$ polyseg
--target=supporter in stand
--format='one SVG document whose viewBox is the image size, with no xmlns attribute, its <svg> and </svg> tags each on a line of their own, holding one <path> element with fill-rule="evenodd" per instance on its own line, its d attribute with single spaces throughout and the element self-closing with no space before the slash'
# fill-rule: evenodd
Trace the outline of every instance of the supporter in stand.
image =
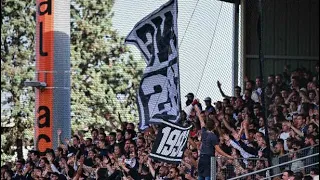
<svg viewBox="0 0 320 180">
<path fill-rule="evenodd" d="M 245 90 L 250 91 L 250 95 L 249 97 L 252 97 L 250 99 L 254 101 L 255 102 L 259 102 L 259 103 L 261 102 L 261 98 L 260 98 L 259 94 L 255 88 L 255 84 L 254 81 L 250 80 L 247 80 L 245 83 Z M 244 101 L 245 100 L 248 99 L 248 97 L 246 97 L 246 92 L 243 96 Z M 261 84 L 262 83 L 258 83 L 259 87 L 256 88 L 260 88 Z"/>
<path fill-rule="evenodd" d="M 219 82 L 221 81 L 217 81 L 217 85 L 221 94 L 224 98 L 230 99 L 231 97 L 232 96 L 225 95 L 225 94 L 222 89 L 221 86 L 223 85 Z M 242 97 L 241 92 L 241 88 L 240 86 L 236 86 L 234 89 L 234 93 L 236 98 L 241 97 Z"/>
<path fill-rule="evenodd" d="M 216 110 L 215 109 L 212 105 L 211 102 L 212 104 L 211 98 L 210 97 L 206 97 L 204 100 L 206 106 L 205 109 L 206 115 L 208 115 L 210 113 L 216 114 Z"/>
<path fill-rule="evenodd" d="M 113 132 L 105 132 L 105 128 L 91 127 L 86 137 L 82 130 L 75 130 L 71 140 L 60 141 L 61 130 L 58 130 L 59 145 L 57 149 L 49 150 L 45 157 L 40 157 L 39 151 L 33 150 L 29 151 L 26 159 L 16 160 L 13 169 L 9 161 L 1 167 L 1 179 L 94 179 L 110 179 L 114 180 L 121 179 L 185 179 L 192 180 L 205 178 L 210 176 L 210 157 L 215 155 L 220 158 L 217 163 L 218 179 L 230 178 L 267 167 L 265 159 L 269 155 L 278 159 L 278 164 L 305 156 L 311 155 L 319 152 L 319 87 L 317 79 L 319 79 L 319 65 L 316 65 L 316 74 L 312 74 L 308 71 L 302 68 L 290 72 L 286 66 L 284 74 L 270 75 L 265 86 L 261 83 L 261 77 L 256 77 L 255 82 L 249 79 L 245 79 L 245 89 L 243 95 L 239 86 L 234 87 L 234 96 L 226 96 L 221 88 L 221 82 L 216 82 L 223 98 L 214 101 L 210 98 L 205 98 L 206 108 L 202 113 L 201 103 L 193 100 L 197 97 L 192 93 L 188 93 L 184 115 L 182 121 L 189 125 L 193 125 L 190 134 L 182 163 L 177 165 L 157 161 L 149 158 L 150 152 L 158 131 L 155 125 L 142 132 L 136 130 L 135 123 L 123 121 L 120 127 L 111 124 Z M 301 177 L 302 172 L 306 180 L 309 174 L 313 177 L 319 174 L 314 163 L 319 162 L 317 157 L 279 167 L 283 174 L 282 179 Z M 265 88 L 268 111 L 266 118 L 261 105 L 261 92 Z M 267 123 L 271 148 L 271 153 L 267 149 L 264 119 L 267 118 Z M 265 177 L 267 173 L 263 172 L 255 176 L 250 176 L 244 179 L 252 179 Z M 117 119 L 109 114 L 105 119 L 110 121 Z M 303 165 L 311 165 L 307 168 L 299 169 Z M 285 169 L 290 167 L 297 174 Z M 260 158 L 258 161 L 249 158 Z M 224 158 L 220 155 L 228 157 Z"/>
<path fill-rule="evenodd" d="M 194 94 L 193 93 L 189 93 L 184 97 L 187 97 L 186 106 L 188 106 L 193 102 L 194 98 Z"/>
<path fill-rule="evenodd" d="M 292 178 L 294 174 L 293 171 L 289 170 L 284 170 L 286 171 L 283 171 L 282 179 L 285 180 L 290 180 L 291 176 Z"/>
</svg>

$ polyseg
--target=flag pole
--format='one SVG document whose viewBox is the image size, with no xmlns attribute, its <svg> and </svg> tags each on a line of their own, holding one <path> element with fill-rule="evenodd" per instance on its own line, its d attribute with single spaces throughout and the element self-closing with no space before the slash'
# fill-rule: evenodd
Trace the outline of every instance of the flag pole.
<svg viewBox="0 0 320 180">
<path fill-rule="evenodd" d="M 179 98 L 178 96 L 179 110 L 180 116 L 178 122 L 180 124 L 182 124 L 181 114 L 182 112 L 182 108 L 181 93 L 180 76 L 180 70 L 179 57 L 178 36 L 178 31 L 176 33 L 177 34 L 176 39 L 177 37 L 176 41 L 177 45 L 176 44 L 177 54 L 177 58 L 178 74 L 177 72 L 178 76 L 178 86 L 179 90 L 178 88 Z M 176 16 L 176 21 L 178 21 L 178 0 L 175 0 Z M 174 23 L 178 26 L 178 23 L 179 22 Z M 178 28 L 179 27 L 175 28 L 178 30 Z"/>
</svg>

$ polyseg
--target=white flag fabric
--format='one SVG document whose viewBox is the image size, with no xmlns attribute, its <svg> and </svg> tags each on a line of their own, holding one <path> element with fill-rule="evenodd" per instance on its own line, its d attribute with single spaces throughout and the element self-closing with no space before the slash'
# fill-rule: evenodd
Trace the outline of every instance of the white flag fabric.
<svg viewBox="0 0 320 180">
<path fill-rule="evenodd" d="M 137 23 L 133 29 L 126 38 L 125 42 L 137 46 L 144 56 L 147 66 L 144 72 L 137 95 L 137 102 L 140 116 L 139 129 L 143 130 L 153 123 L 159 123 L 163 120 L 170 121 L 175 123 L 179 120 L 180 114 L 180 95 L 179 78 L 178 55 L 178 49 L 177 44 L 178 40 L 177 19 L 177 4 L 176 0 L 171 0 L 158 9 L 153 12 Z"/>
<path fill-rule="evenodd" d="M 165 121 L 162 121 L 162 123 L 158 131 L 157 137 L 153 145 L 151 152 L 149 156 L 157 160 L 166 162 L 171 163 L 179 164 L 182 160 L 184 152 L 187 147 L 187 143 L 190 131 L 190 130 L 192 126 L 187 127 L 183 127 L 179 125 Z"/>
</svg>

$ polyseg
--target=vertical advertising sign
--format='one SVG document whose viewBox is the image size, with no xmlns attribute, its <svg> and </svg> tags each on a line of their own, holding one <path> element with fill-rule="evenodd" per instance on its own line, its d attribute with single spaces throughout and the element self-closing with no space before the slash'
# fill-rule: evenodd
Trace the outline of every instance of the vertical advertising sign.
<svg viewBox="0 0 320 180">
<path fill-rule="evenodd" d="M 37 10 L 36 41 L 36 77 L 38 82 L 46 82 L 46 87 L 42 89 L 36 88 L 36 107 L 35 111 L 36 115 L 34 133 L 35 131 L 35 146 L 37 150 L 39 150 L 41 155 L 44 155 L 47 149 L 56 148 L 57 146 L 57 129 L 62 129 L 62 134 L 61 138 L 70 137 L 71 126 L 70 117 L 70 0 L 37 0 L 36 3 Z"/>
</svg>

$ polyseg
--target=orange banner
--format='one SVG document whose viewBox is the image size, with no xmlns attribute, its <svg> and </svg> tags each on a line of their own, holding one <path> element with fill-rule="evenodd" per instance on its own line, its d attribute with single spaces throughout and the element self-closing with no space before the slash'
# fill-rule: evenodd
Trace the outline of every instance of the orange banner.
<svg viewBox="0 0 320 180">
<path fill-rule="evenodd" d="M 54 4 L 53 6 L 54 0 L 37 0 L 36 4 L 37 8 L 37 18 L 36 35 L 37 39 L 36 44 L 36 65 L 37 75 L 38 81 L 47 83 L 47 88 L 43 89 L 36 89 L 36 112 L 35 135 L 35 142 L 37 150 L 39 150 L 41 155 L 44 155 L 47 148 L 53 148 L 53 135 L 52 131 L 53 127 L 53 88 L 49 88 L 54 86 L 53 82 L 54 78 L 54 37 Z"/>
</svg>

